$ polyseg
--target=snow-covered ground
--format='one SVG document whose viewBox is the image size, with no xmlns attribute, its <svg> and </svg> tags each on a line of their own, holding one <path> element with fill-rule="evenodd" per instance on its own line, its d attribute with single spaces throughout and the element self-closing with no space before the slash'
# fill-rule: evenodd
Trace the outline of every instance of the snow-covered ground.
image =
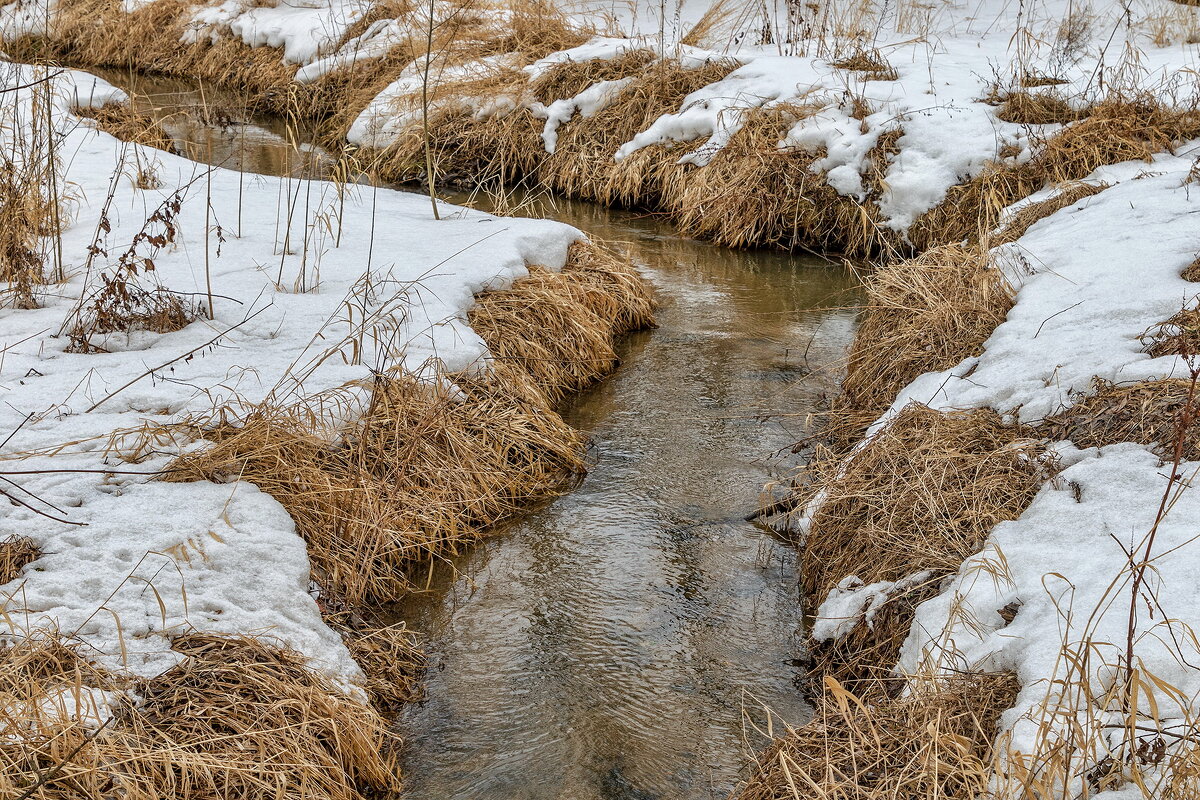
<svg viewBox="0 0 1200 800">
<path fill-rule="evenodd" d="M 79 123 L 66 107 L 121 100 L 121 92 L 83 73 L 64 72 L 54 80 L 69 219 L 61 241 L 68 281 L 39 287 L 37 309 L 0 309 L 0 421 L 4 490 L 14 501 L 3 506 L 4 533 L 32 537 L 44 555 L 0 591 L 4 628 L 14 633 L 51 626 L 82 645 L 87 656 L 108 667 L 153 676 L 178 661 L 169 638 L 185 631 L 251 633 L 281 641 L 344 680 L 359 674 L 339 636 L 323 624 L 310 589 L 308 557 L 291 519 L 277 502 L 250 484 L 168 483 L 148 480 L 190 442 L 141 435 L 146 426 L 242 409 L 267 399 L 286 404 L 327 391 L 339 394 L 336 414 L 351 415 L 374 371 L 398 367 L 418 374 L 435 357 L 453 371 L 481 362 L 488 350 L 464 317 L 477 291 L 508 286 L 533 264 L 559 269 L 579 231 L 555 222 L 503 219 L 444 205 L 440 222 L 433 219 L 428 197 L 353 185 L 345 187 L 343 206 L 336 185 L 240 174 L 128 144 Z M 137 251 L 142 288 L 167 287 L 195 308 L 206 306 L 211 283 L 214 318 L 203 313 L 180 331 L 96 334 L 88 340 L 99 352 L 69 352 L 71 337 L 59 334 L 84 296 L 90 298 L 157 209 L 172 207 L 173 242 L 167 242 L 167 222 L 151 222 Z M 28 119 L 31 88 L 1 95 L 10 122 Z M 33 83 L 40 72 L 0 63 L 9 87 Z M 122 460 L 140 447 L 137 460 Z"/>
</svg>

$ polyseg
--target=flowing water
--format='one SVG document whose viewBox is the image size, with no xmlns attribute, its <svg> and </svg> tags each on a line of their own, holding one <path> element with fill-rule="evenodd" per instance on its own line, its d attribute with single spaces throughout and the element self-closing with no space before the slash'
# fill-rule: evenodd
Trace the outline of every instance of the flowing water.
<svg viewBox="0 0 1200 800">
<path fill-rule="evenodd" d="M 542 201 L 526 211 L 563 220 L 626 249 L 659 291 L 659 328 L 629 337 L 621 346 L 622 365 L 612 377 L 578 397 L 565 411 L 566 420 L 592 437 L 591 470 L 579 488 L 503 528 L 451 564 L 440 564 L 430 575 L 430 590 L 394 608 L 394 615 L 425 634 L 430 660 L 426 701 L 410 705 L 397 722 L 407 743 L 404 767 L 408 796 L 414 800 L 484 799 L 509 800 L 693 800 L 725 797 L 737 784 L 751 755 L 765 744 L 765 726 L 803 722 L 809 710 L 795 686 L 801 618 L 794 548 L 742 517 L 756 506 L 761 486 L 790 464 L 789 446 L 804 435 L 806 416 L 832 384 L 831 366 L 843 353 L 853 332 L 851 281 L 841 268 L 816 258 L 721 250 L 680 236 L 652 218 L 575 203 Z M 158 81 L 132 87 L 149 96 L 155 113 L 174 119 L 173 132 L 200 145 L 191 152 L 249 170 L 282 172 L 295 163 L 277 129 L 210 125 L 178 110 L 197 101 L 196 88 Z"/>
</svg>

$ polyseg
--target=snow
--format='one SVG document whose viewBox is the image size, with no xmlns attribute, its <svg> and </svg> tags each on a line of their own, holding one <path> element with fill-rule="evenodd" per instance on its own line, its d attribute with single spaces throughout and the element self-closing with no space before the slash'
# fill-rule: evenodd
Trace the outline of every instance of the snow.
<svg viewBox="0 0 1200 800">
<path fill-rule="evenodd" d="M 866 585 L 855 575 L 844 577 L 824 600 L 817 611 L 809 633 L 812 640 L 819 643 L 838 639 L 849 633 L 860 620 L 871 627 L 878 610 L 892 595 L 919 585 L 931 577 L 930 571 L 919 571 L 896 581 L 882 581 Z"/>
<path fill-rule="evenodd" d="M 553 153 L 557 143 L 557 128 L 568 121 L 578 112 L 583 118 L 591 117 L 611 104 L 624 88 L 634 81 L 632 77 L 615 80 L 602 81 L 587 88 L 573 98 L 556 100 L 549 107 L 538 104 L 532 109 L 535 116 L 546 120 L 542 135 L 547 153 Z"/>
<path fill-rule="evenodd" d="M 75 213 L 62 237 L 69 282 L 39 291 L 40 308 L 0 312 L 0 429 L 13 436 L 0 450 L 8 469 L 39 474 L 10 475 L 28 495 L 8 489 L 45 514 L 10 503 L 2 511 L 6 529 L 31 537 L 45 554 L 0 591 L 10 635 L 50 628 L 74 638 L 97 664 L 150 677 L 177 662 L 168 638 L 188 630 L 255 634 L 291 647 L 347 686 L 360 675 L 339 637 L 323 624 L 311 589 L 306 548 L 282 506 L 250 484 L 171 483 L 151 480 L 179 451 L 204 445 L 165 435 L 147 438 L 145 425 L 207 416 L 223 406 L 233 413 L 269 398 L 282 403 L 333 393 L 345 402 L 328 405 L 331 425 L 357 412 L 374 371 L 395 367 L 423 375 L 434 358 L 451 370 L 484 368 L 488 349 L 465 320 L 477 291 L 510 286 L 532 263 L 558 270 L 579 231 L 555 222 L 499 218 L 443 204 L 441 221 L 433 220 L 427 197 L 350 184 L 341 202 L 335 184 L 245 175 L 130 145 L 66 118 L 60 122 Z M 109 334 L 91 339 L 107 353 L 68 353 L 69 337 L 57 335 L 88 283 L 83 268 L 94 236 L 101 246 L 89 280 L 112 267 L 148 217 L 178 189 L 182 194 L 176 241 L 152 254 L 156 269 L 142 285 L 161 284 L 203 303 L 210 274 L 216 312 L 172 333 Z M 92 102 L 122 99 L 121 92 L 83 73 L 67 72 L 56 78 L 59 114 L 76 98 Z M 136 165 L 151 166 L 160 188 L 141 189 L 133 181 Z M 35 77 L 32 68 L 8 68 L 14 86 Z M 97 227 L 111 186 L 107 234 Z M 343 202 L 340 245 L 334 221 Z M 212 197 L 206 237 L 206 196 Z"/>
</svg>

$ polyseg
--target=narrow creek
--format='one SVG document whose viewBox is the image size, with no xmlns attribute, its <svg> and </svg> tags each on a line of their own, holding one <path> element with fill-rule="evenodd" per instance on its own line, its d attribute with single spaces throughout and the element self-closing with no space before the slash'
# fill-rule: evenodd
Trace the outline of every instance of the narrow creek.
<svg viewBox="0 0 1200 800">
<path fill-rule="evenodd" d="M 750 756 L 765 744 L 765 726 L 804 722 L 809 710 L 795 686 L 801 619 L 794 548 L 742 517 L 755 507 L 762 484 L 785 470 L 789 456 L 772 456 L 797 441 L 852 336 L 854 322 L 852 281 L 841 267 L 815 257 L 723 250 L 676 235 L 669 226 L 645 216 L 559 200 L 541 200 L 520 213 L 559 219 L 625 249 L 657 288 L 662 305 L 657 329 L 632 336 L 622 344 L 622 365 L 610 379 L 574 399 L 563 415 L 592 438 L 591 471 L 578 489 L 510 524 L 431 576 L 430 590 L 394 608 L 394 616 L 425 635 L 430 660 L 426 700 L 408 707 L 397 723 L 405 740 L 405 794 L 414 800 L 482 799 L 689 800 L 726 797 L 736 786 Z M 110 73 L 103 77 L 140 96 L 142 107 L 160 117 L 192 157 L 254 172 L 287 173 L 296 162 L 279 124 L 260 119 L 255 126 L 215 123 L 195 111 L 213 95 L 181 82 Z"/>
</svg>

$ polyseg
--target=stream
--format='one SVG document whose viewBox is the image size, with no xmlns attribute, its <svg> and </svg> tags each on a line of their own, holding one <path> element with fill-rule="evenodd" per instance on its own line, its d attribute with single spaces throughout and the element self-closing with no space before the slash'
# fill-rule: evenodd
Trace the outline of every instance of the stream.
<svg viewBox="0 0 1200 800">
<path fill-rule="evenodd" d="M 632 335 L 621 344 L 622 364 L 612 377 L 571 401 L 563 417 L 591 437 L 590 472 L 578 489 L 505 526 L 457 559 L 434 568 L 429 589 L 392 609 L 393 616 L 424 635 L 430 661 L 424 701 L 409 705 L 397 723 L 406 743 L 403 767 L 407 796 L 413 800 L 696 800 L 728 797 L 771 730 L 804 722 L 810 710 L 796 687 L 802 621 L 794 547 L 742 517 L 756 507 L 762 484 L 786 472 L 792 443 L 805 435 L 806 415 L 818 409 L 820 394 L 833 388 L 837 365 L 854 332 L 854 282 L 842 267 L 813 256 L 719 249 L 681 236 L 653 217 L 542 197 L 517 213 L 558 219 L 624 249 L 658 290 L 658 329 Z M 195 111 L 214 94 L 186 83 L 115 72 L 103 77 L 139 96 L 140 106 L 158 116 L 191 157 L 253 172 L 291 173 L 299 161 L 280 122 L 262 119 L 249 126 Z"/>
</svg>

